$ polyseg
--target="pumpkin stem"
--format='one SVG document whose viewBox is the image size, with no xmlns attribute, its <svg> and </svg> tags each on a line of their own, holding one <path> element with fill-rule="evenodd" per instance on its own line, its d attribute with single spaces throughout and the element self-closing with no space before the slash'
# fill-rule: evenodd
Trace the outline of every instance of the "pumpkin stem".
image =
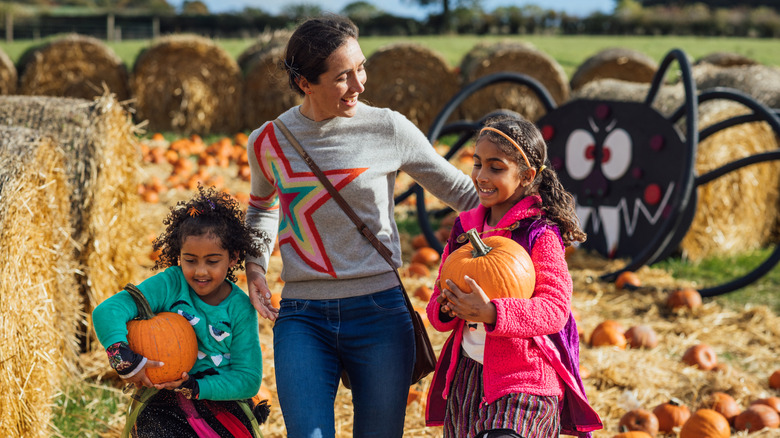
<svg viewBox="0 0 780 438">
<path fill-rule="evenodd" d="M 124 288 L 124 290 L 128 291 L 135 303 L 137 307 L 139 315 L 137 319 L 147 320 L 153 318 L 155 315 L 150 306 L 147 300 L 143 294 L 134 284 L 128 283 Z"/>
<path fill-rule="evenodd" d="M 487 255 L 493 248 L 485 244 L 483 240 L 480 237 L 478 232 L 474 229 L 469 229 L 467 233 L 468 238 L 473 248 L 472 253 L 472 258 L 476 258 L 478 257 Z"/>
</svg>

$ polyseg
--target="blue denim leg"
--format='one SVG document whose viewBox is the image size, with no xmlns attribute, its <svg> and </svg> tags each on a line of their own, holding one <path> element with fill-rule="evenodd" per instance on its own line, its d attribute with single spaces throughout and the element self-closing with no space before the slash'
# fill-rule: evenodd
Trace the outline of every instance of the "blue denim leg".
<svg viewBox="0 0 780 438">
<path fill-rule="evenodd" d="M 402 437 L 406 402 L 414 356 L 413 329 L 399 287 L 365 296 L 334 300 L 282 300 L 279 317 L 274 327 L 274 349 L 277 390 L 288 436 L 293 438 L 334 437 L 335 433 L 333 406 L 342 366 L 348 371 L 352 385 L 354 410 L 353 437 Z"/>
</svg>

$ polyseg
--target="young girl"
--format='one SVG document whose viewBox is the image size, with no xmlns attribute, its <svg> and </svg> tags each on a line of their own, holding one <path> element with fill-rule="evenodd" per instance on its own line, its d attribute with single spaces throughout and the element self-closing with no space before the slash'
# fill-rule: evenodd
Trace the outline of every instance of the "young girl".
<svg viewBox="0 0 780 438">
<path fill-rule="evenodd" d="M 137 414 L 132 436 L 145 437 L 252 437 L 253 426 L 257 430 L 257 422 L 250 418 L 251 411 L 240 405 L 257 394 L 262 379 L 262 362 L 257 315 L 245 293 L 235 285 L 235 270 L 241 267 L 246 256 L 259 254 L 254 242 L 254 232 L 244 224 L 244 216 L 238 202 L 225 193 L 199 187 L 199 194 L 187 202 L 182 201 L 173 207 L 163 223 L 167 226 L 165 232 L 155 240 L 153 246 L 162 253 L 153 268 L 168 268 L 136 286 L 147 299 L 153 312 L 174 312 L 186 317 L 195 331 L 198 341 L 198 355 L 194 366 L 177 380 L 160 384 L 152 384 L 146 374 L 146 369 L 164 365 L 133 352 L 127 342 L 127 322 L 139 315 L 136 306 L 128 291 L 124 290 L 105 300 L 92 312 L 95 330 L 99 340 L 106 348 L 110 364 L 122 378 L 149 393 L 158 390 L 139 412 L 132 412 L 129 421 Z M 267 415 L 267 405 L 263 402 L 256 406 L 255 413 L 261 424 Z"/>
<path fill-rule="evenodd" d="M 459 214 L 441 259 L 469 241 L 459 237 L 474 227 L 482 237 L 503 236 L 519 242 L 529 253 L 534 264 L 536 283 L 531 299 L 505 298 L 490 300 L 474 280 L 466 276 L 471 293 L 466 293 L 449 280 L 436 287 L 426 311 L 433 327 L 440 331 L 452 331 L 442 350 L 428 395 L 426 422 L 428 426 L 443 425 L 443 437 L 556 437 L 561 433 L 584 436 L 601 427 L 600 418 L 588 404 L 579 374 L 578 339 L 576 325 L 570 311 L 572 282 L 564 256 L 564 245 L 586 239 L 575 215 L 573 199 L 562 187 L 554 171 L 548 167 L 546 145 L 536 126 L 527 121 L 507 117 L 489 121 L 477 137 L 471 178 L 480 198 L 479 207 Z"/>
</svg>

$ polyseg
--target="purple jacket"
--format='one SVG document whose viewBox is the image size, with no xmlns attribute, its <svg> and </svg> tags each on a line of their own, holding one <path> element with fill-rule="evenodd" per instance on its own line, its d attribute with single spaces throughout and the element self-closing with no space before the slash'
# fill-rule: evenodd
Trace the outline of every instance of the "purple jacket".
<svg viewBox="0 0 780 438">
<path fill-rule="evenodd" d="M 497 224 L 498 229 L 518 221 L 519 227 L 512 231 L 504 231 L 505 237 L 511 238 L 523 246 L 533 258 L 538 281 L 531 300 L 501 299 L 493 300 L 500 318 L 494 326 L 486 325 L 485 365 L 483 371 L 485 402 L 489 403 L 508 393 L 515 392 L 561 396 L 561 433 L 590 438 L 590 432 L 602 428 L 602 423 L 598 415 L 589 405 L 579 373 L 579 341 L 576 324 L 570 312 L 571 280 L 563 255 L 563 244 L 556 226 L 543 218 L 541 211 L 533 206 L 542 201 L 537 197 L 528 197 L 517 204 Z M 441 320 L 436 298 L 440 292 L 436 286 L 426 312 L 432 325 L 439 331 L 453 330 L 442 350 L 428 395 L 426 414 L 426 425 L 442 425 L 447 396 L 460 352 L 464 321 L 458 318 L 448 321 Z M 482 231 L 486 209 L 480 206 L 460 215 L 453 227 L 443 258 L 465 243 L 457 243 L 456 237 L 472 227 Z"/>
</svg>

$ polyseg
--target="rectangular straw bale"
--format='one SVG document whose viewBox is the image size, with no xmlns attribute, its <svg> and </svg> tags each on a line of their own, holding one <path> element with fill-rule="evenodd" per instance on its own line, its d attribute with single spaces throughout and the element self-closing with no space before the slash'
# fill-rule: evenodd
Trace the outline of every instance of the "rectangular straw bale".
<svg viewBox="0 0 780 438">
<path fill-rule="evenodd" d="M 136 128 L 125 108 L 110 93 L 92 100 L 39 96 L 0 96 L 0 123 L 34 128 L 57 139 L 64 151 L 71 189 L 70 207 L 78 260 L 80 265 L 79 290 L 83 297 L 90 331 L 89 316 L 96 305 L 131 281 L 137 268 L 136 257 L 143 242 L 139 237 L 143 233 L 135 216 L 139 206 L 136 176 L 140 166 L 140 151 L 135 134 Z M 85 336 L 86 348 L 90 349 L 94 336 Z"/>
<path fill-rule="evenodd" d="M 64 152 L 51 137 L 41 135 L 39 131 L 16 127 L 0 126 L 0 210 L 0 334 L 0 437 L 50 437 L 51 401 L 67 371 L 73 371 L 78 355 L 77 325 L 84 322 L 79 295 L 72 292 L 76 289 L 75 276 L 76 262 L 72 251 L 68 177 L 65 167 Z"/>
</svg>

